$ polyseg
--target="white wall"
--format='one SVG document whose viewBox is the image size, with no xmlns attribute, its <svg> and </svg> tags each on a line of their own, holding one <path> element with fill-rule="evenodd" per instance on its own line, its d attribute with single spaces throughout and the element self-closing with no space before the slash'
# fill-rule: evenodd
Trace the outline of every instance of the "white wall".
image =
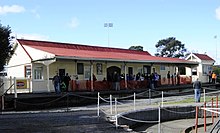
<svg viewBox="0 0 220 133">
<path fill-rule="evenodd" d="M 8 75 L 6 76 L 11 77 L 9 76 L 16 77 L 24 77 L 25 75 L 24 69 L 25 70 L 24 66 L 27 65 L 31 65 L 31 60 L 27 54 L 20 45 L 17 45 L 17 47 L 14 54 L 13 55 L 9 62 L 7 66 L 7 71 Z"/>
</svg>

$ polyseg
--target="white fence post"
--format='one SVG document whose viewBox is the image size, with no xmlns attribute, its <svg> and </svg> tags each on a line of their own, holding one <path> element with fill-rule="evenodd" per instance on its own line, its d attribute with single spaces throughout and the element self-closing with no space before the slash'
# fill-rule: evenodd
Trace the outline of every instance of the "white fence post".
<svg viewBox="0 0 220 133">
<path fill-rule="evenodd" d="M 110 95 L 110 113 L 112 116 L 112 95 Z"/>
<path fill-rule="evenodd" d="M 100 93 L 98 91 L 98 96 L 97 109 L 97 115 L 99 118 L 100 113 L 99 115 L 100 107 L 100 101 L 99 96 L 100 98 Z"/>
<path fill-rule="evenodd" d="M 115 113 L 117 116 L 117 98 L 115 98 Z"/>
<path fill-rule="evenodd" d="M 149 89 L 149 104 L 151 104 L 151 89 Z"/>
<path fill-rule="evenodd" d="M 206 99 L 205 94 L 206 96 L 205 88 L 203 89 L 204 93 L 204 102 L 206 102 Z"/>
<path fill-rule="evenodd" d="M 163 103 L 164 99 L 163 101 L 164 97 L 163 90 L 162 92 L 162 106 L 163 108 Z"/>
<path fill-rule="evenodd" d="M 1 96 L 2 100 L 1 99 L 2 102 L 2 110 L 4 110 L 4 95 Z"/>
<path fill-rule="evenodd" d="M 118 115 L 115 115 L 115 124 L 117 130 L 118 124 Z"/>
<path fill-rule="evenodd" d="M 136 106 L 135 108 L 136 104 L 136 93 L 134 91 L 134 110 L 136 110 Z"/>
<path fill-rule="evenodd" d="M 160 110 L 160 105 L 159 103 L 158 114 L 158 133 L 160 133 L 160 125 L 161 127 L 160 123 L 161 119 L 159 118 L 161 117 Z"/>
<path fill-rule="evenodd" d="M 14 77 L 14 97 L 17 98 L 17 88 L 16 77 Z"/>
</svg>

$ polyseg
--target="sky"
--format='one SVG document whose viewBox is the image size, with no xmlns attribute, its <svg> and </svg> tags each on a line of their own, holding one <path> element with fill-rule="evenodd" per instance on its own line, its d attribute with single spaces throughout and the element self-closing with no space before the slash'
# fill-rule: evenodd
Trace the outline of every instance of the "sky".
<svg viewBox="0 0 220 133">
<path fill-rule="evenodd" d="M 144 50 L 153 55 L 157 52 L 155 46 L 159 40 L 168 38 L 169 37 L 174 37 L 183 43 L 189 52 L 194 52 L 203 54 L 205 53 L 217 61 L 216 64 L 220 64 L 220 0 L 113 0 L 109 1 L 105 0 L 0 0 L 0 23 L 4 26 L 11 26 L 12 34 L 18 38 L 53 41 L 58 42 L 63 42 L 87 45 L 122 48 L 128 49 L 131 46 L 143 46 Z M 112 23 L 114 27 L 104 27 L 104 23 Z"/>
</svg>

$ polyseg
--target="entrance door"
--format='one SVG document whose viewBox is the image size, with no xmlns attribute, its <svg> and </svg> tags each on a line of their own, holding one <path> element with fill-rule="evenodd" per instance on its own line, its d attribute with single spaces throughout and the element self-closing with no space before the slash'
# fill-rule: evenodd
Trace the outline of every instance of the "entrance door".
<svg viewBox="0 0 220 133">
<path fill-rule="evenodd" d="M 115 66 L 110 66 L 112 67 L 107 68 L 107 81 L 112 81 L 112 77 L 115 71 L 120 75 L 121 75 L 121 69 L 120 68 Z"/>
</svg>

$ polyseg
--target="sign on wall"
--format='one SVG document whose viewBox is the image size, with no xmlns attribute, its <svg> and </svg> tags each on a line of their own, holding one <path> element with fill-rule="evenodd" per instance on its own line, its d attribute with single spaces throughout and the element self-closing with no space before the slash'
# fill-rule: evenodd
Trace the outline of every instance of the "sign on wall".
<svg viewBox="0 0 220 133">
<path fill-rule="evenodd" d="M 17 89 L 27 89 L 27 80 L 25 79 L 20 79 L 16 80 Z"/>
</svg>

